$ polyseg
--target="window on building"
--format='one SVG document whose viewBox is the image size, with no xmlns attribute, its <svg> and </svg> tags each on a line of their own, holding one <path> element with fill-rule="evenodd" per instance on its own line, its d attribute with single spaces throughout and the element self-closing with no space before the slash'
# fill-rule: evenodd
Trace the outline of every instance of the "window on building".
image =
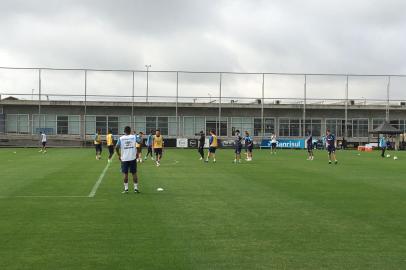
<svg viewBox="0 0 406 270">
<path fill-rule="evenodd" d="M 168 117 L 157 117 L 157 129 L 159 129 L 162 135 L 168 135 Z"/>
<path fill-rule="evenodd" d="M 194 136 L 195 134 L 195 121 L 194 117 L 184 117 L 183 128 L 183 132 L 184 136 Z"/>
<path fill-rule="evenodd" d="M 111 130 L 112 134 L 119 134 L 119 129 L 118 131 L 119 124 L 119 120 L 118 116 L 108 116 L 108 130 Z M 107 129 L 105 133 L 102 134 L 106 134 L 107 133 Z"/>
<path fill-rule="evenodd" d="M 101 134 L 106 134 L 107 130 L 107 116 L 96 116 L 96 128 L 93 133 L 94 133 L 100 129 L 101 130 Z"/>
<path fill-rule="evenodd" d="M 118 132 L 114 134 L 124 134 L 124 129 L 126 126 L 130 126 L 130 127 L 134 126 L 131 124 L 131 116 L 127 115 L 121 115 L 123 116 L 118 116 Z M 135 130 L 138 132 L 140 131 L 145 132 L 145 129 L 140 130 L 134 125 Z"/>
<path fill-rule="evenodd" d="M 352 137 L 368 137 L 368 119 L 353 119 L 352 122 Z"/>
<path fill-rule="evenodd" d="M 264 118 L 264 134 L 262 134 L 262 119 L 260 118 L 254 118 L 254 136 L 269 136 L 275 132 L 275 119 L 273 118 Z"/>
<path fill-rule="evenodd" d="M 300 136 L 301 132 L 300 124 L 300 120 L 298 119 L 291 119 L 290 122 L 290 136 Z"/>
<path fill-rule="evenodd" d="M 228 136 L 228 131 L 227 133 L 228 125 L 227 119 L 226 117 L 222 117 L 220 123 L 220 130 L 218 130 L 219 123 L 217 117 L 206 117 L 206 130 L 207 136 L 211 130 L 214 130 L 218 136 Z"/>
<path fill-rule="evenodd" d="M 279 136 L 284 137 L 286 137 L 290 136 L 290 128 L 289 119 L 279 119 Z"/>
<path fill-rule="evenodd" d="M 69 134 L 74 135 L 79 135 L 80 133 L 80 116 L 76 115 L 69 115 L 68 132 Z"/>
<path fill-rule="evenodd" d="M 146 129 L 148 133 L 151 131 L 155 131 L 157 127 L 156 119 L 157 121 L 156 117 L 146 117 Z"/>
<path fill-rule="evenodd" d="M 168 117 L 168 135 L 171 136 L 177 136 L 178 134 L 178 122 L 176 117 Z"/>
<path fill-rule="evenodd" d="M 319 137 L 317 136 L 321 136 L 322 133 L 321 128 L 321 119 L 306 119 L 305 126 L 305 130 L 306 134 L 309 133 L 310 133 L 314 136 Z M 303 127 L 303 120 L 301 120 L 301 123 Z"/>
<path fill-rule="evenodd" d="M 56 115 L 52 114 L 48 114 L 44 115 L 45 114 L 40 115 L 34 114 L 33 117 L 32 133 L 37 135 L 40 131 L 44 131 L 47 135 L 52 135 L 56 134 L 56 125 L 57 127 Z"/>
<path fill-rule="evenodd" d="M 59 116 L 58 114 L 57 119 L 57 134 L 69 134 L 69 117 L 67 116 Z"/>
<path fill-rule="evenodd" d="M 155 131 L 155 128 L 153 127 L 149 129 L 147 129 L 146 122 L 146 117 L 144 116 L 136 116 L 134 119 L 134 124 L 135 128 L 138 132 L 140 131 L 147 134 L 150 134 L 150 132 Z"/>
<path fill-rule="evenodd" d="M 96 116 L 86 116 L 85 119 L 86 134 L 95 134 L 96 130 Z"/>
</svg>

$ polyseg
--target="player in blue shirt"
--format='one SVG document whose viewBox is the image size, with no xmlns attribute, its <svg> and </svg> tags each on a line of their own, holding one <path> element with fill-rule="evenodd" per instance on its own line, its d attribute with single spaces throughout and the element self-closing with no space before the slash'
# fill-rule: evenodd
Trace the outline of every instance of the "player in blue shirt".
<svg viewBox="0 0 406 270">
<path fill-rule="evenodd" d="M 309 131 L 308 136 L 306 139 L 306 143 L 308 154 L 308 159 L 306 160 L 314 160 L 313 147 L 314 149 L 313 144 L 313 140 L 312 135 Z"/>
<path fill-rule="evenodd" d="M 151 156 L 151 160 L 154 160 L 153 155 L 152 149 L 153 135 L 155 133 L 152 129 L 147 137 L 146 143 L 145 143 L 147 147 L 148 151 L 144 159 L 144 160 L 148 160 L 147 159 L 149 155 Z"/>
<path fill-rule="evenodd" d="M 241 135 L 239 130 L 236 130 L 235 133 L 235 139 L 234 143 L 235 149 L 235 156 L 234 163 L 241 163 L 241 159 L 242 141 L 243 139 Z"/>
<path fill-rule="evenodd" d="M 335 143 L 336 145 L 336 139 L 334 133 L 333 135 L 329 129 L 327 129 L 326 134 L 326 141 L 328 153 L 329 159 L 329 164 L 333 163 L 332 162 L 332 159 L 334 159 L 334 163 L 337 164 L 338 162 L 335 154 L 336 148 Z"/>
<path fill-rule="evenodd" d="M 245 135 L 244 139 L 246 152 L 247 157 L 246 158 L 247 161 L 252 161 L 253 142 L 253 140 L 251 136 L 250 136 L 248 131 L 245 131 Z"/>
</svg>

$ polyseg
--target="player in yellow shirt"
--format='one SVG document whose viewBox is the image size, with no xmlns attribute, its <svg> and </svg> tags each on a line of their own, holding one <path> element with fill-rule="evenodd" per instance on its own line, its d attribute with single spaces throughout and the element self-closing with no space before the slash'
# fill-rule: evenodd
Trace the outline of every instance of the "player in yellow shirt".
<svg viewBox="0 0 406 270">
<path fill-rule="evenodd" d="M 112 159 L 114 152 L 114 140 L 111 129 L 109 129 L 107 134 L 106 137 L 106 142 L 109 152 L 108 162 L 110 163 L 112 160 Z"/>
<path fill-rule="evenodd" d="M 206 163 L 208 162 L 210 157 L 212 157 L 214 163 L 216 162 L 215 155 L 216 150 L 218 146 L 218 139 L 216 135 L 214 130 L 211 130 L 210 133 L 209 142 L 209 146 L 208 155 L 205 161 Z"/>
<path fill-rule="evenodd" d="M 101 133 L 101 129 L 98 129 L 94 136 L 94 144 L 96 152 L 96 159 L 99 160 L 101 159 L 102 147 Z"/>
<path fill-rule="evenodd" d="M 159 129 L 157 129 L 155 134 L 153 138 L 152 147 L 153 145 L 153 150 L 156 156 L 156 166 L 160 167 L 160 162 L 162 158 L 163 147 L 164 145 L 164 140 L 161 134 Z"/>
</svg>

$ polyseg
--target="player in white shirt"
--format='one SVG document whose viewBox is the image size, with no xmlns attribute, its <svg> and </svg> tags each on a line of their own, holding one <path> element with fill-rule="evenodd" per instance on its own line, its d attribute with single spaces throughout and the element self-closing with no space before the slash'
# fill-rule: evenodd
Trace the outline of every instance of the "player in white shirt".
<svg viewBox="0 0 406 270">
<path fill-rule="evenodd" d="M 136 160 L 137 156 L 136 143 L 136 136 L 131 133 L 131 129 L 128 125 L 124 129 L 125 135 L 120 137 L 116 145 L 116 152 L 121 162 L 121 170 L 124 176 L 124 189 L 123 193 L 128 193 L 128 172 L 132 173 L 134 185 L 134 192 L 139 193 L 138 185 L 137 166 Z"/>
<path fill-rule="evenodd" d="M 47 152 L 46 147 L 47 141 L 47 137 L 44 131 L 41 131 L 40 135 L 41 137 L 41 143 L 42 147 L 39 152 L 45 153 Z"/>
<path fill-rule="evenodd" d="M 271 154 L 276 154 L 277 140 L 276 136 L 275 134 L 271 134 Z"/>
</svg>

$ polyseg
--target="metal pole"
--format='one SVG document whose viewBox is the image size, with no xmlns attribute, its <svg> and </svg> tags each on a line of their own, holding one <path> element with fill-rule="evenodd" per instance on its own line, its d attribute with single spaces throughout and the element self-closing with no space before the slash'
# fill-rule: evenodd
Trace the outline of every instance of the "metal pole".
<svg viewBox="0 0 406 270">
<path fill-rule="evenodd" d="M 87 125 L 87 121 L 86 117 L 87 113 L 87 70 L 84 70 L 84 129 L 83 134 L 84 144 L 86 144 L 86 139 Z"/>
<path fill-rule="evenodd" d="M 389 109 L 390 103 L 389 105 L 390 101 L 390 86 L 391 76 L 388 76 L 387 91 L 387 95 L 386 112 L 386 120 L 388 123 L 390 119 L 389 118 Z"/>
<path fill-rule="evenodd" d="M 132 96 L 131 113 L 131 124 L 134 128 L 135 127 L 134 110 L 134 103 L 135 87 L 135 73 L 136 72 L 132 71 Z"/>
<path fill-rule="evenodd" d="M 303 115 L 303 123 L 302 132 L 303 132 L 302 136 L 305 137 L 306 135 L 306 107 L 307 91 L 307 76 L 305 73 L 304 78 L 304 98 Z"/>
<path fill-rule="evenodd" d="M 218 129 L 218 135 L 220 138 L 221 134 L 221 104 L 222 100 L 221 102 L 222 90 L 222 73 L 220 73 L 219 80 L 219 108 L 218 106 L 219 112 Z"/>
<path fill-rule="evenodd" d="M 39 128 L 40 132 L 42 130 L 41 115 L 41 93 L 42 89 L 41 76 L 41 69 L 39 69 L 38 76 L 39 76 L 38 79 L 38 110 L 39 124 Z"/>
<path fill-rule="evenodd" d="M 176 125 L 176 137 L 180 136 L 179 135 L 179 127 L 178 110 L 178 100 L 179 94 L 178 96 L 179 90 L 179 72 L 176 72 L 176 104 L 175 109 Z"/>
<path fill-rule="evenodd" d="M 148 102 L 149 90 L 149 67 L 150 69 L 151 65 L 145 65 L 146 69 L 147 69 L 146 73 L 147 77 L 146 80 L 147 78 L 146 85 L 146 102 Z"/>
<path fill-rule="evenodd" d="M 345 137 L 345 140 L 348 136 L 348 106 L 349 84 L 349 77 L 347 74 L 346 79 L 345 96 L 345 126 L 344 124 L 345 129 L 344 133 Z"/>
<path fill-rule="evenodd" d="M 262 77 L 262 90 L 261 107 L 261 135 L 263 139 L 264 137 L 265 124 L 264 121 L 264 93 L 265 75 L 263 72 Z"/>
</svg>

